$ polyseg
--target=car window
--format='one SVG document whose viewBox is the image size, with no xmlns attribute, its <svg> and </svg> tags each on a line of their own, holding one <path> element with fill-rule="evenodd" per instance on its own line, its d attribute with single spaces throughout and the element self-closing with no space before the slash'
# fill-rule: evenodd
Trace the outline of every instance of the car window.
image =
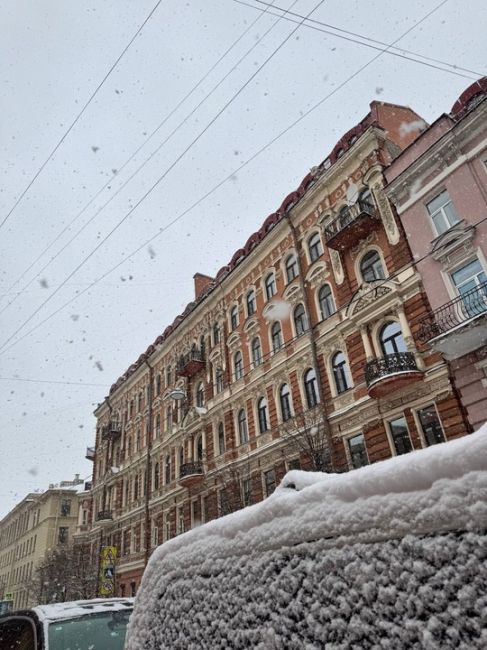
<svg viewBox="0 0 487 650">
<path fill-rule="evenodd" d="M 49 650 L 106 650 L 122 650 L 124 645 L 127 627 L 131 611 L 124 610 L 97 614 L 92 614 L 78 618 L 59 621 L 51 623 L 48 630 Z"/>
<path fill-rule="evenodd" d="M 27 618 L 11 618 L 0 622 L 0 646 L 1 650 L 34 650 L 36 647 L 36 636 L 34 624 Z"/>
</svg>

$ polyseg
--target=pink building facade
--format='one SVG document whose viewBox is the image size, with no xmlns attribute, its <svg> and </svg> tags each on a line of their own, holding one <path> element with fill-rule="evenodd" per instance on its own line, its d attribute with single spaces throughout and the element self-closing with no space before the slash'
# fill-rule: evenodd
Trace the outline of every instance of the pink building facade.
<svg viewBox="0 0 487 650">
<path fill-rule="evenodd" d="M 487 78 L 483 78 L 466 89 L 454 105 L 450 113 L 442 115 L 428 128 L 418 123 L 418 138 L 398 156 L 386 171 L 387 186 L 386 193 L 395 206 L 402 223 L 432 311 L 420 323 L 420 337 L 424 345 L 437 351 L 449 362 L 453 381 L 473 431 L 487 420 Z"/>
</svg>

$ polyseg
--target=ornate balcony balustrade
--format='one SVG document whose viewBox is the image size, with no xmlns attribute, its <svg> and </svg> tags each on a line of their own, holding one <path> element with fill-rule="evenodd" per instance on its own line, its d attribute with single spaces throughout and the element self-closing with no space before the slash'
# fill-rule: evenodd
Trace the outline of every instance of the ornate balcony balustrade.
<svg viewBox="0 0 487 650">
<path fill-rule="evenodd" d="M 342 251 L 347 250 L 357 245 L 358 242 L 369 234 L 374 229 L 378 227 L 381 223 L 379 214 L 375 205 L 368 201 L 360 200 L 355 204 L 341 210 L 339 215 L 325 227 L 325 237 L 327 245 L 331 248 Z"/>
<path fill-rule="evenodd" d="M 458 327 L 466 324 L 470 324 L 480 316 L 487 316 L 487 282 L 484 282 L 476 287 L 429 313 L 423 321 L 418 336 L 421 341 L 425 343 L 430 341 L 435 338 L 441 336 Z"/>
<path fill-rule="evenodd" d="M 177 365 L 176 372 L 178 376 L 191 377 L 204 368 L 205 359 L 204 358 L 204 351 L 195 348 L 179 358 Z"/>
<path fill-rule="evenodd" d="M 112 511 L 108 510 L 101 510 L 103 511 L 98 511 L 96 515 L 96 521 L 98 522 L 107 521 L 111 521 L 113 520 Z"/>
<path fill-rule="evenodd" d="M 121 435 L 122 427 L 120 422 L 111 421 L 107 425 L 102 426 L 102 440 L 114 440 Z"/>
<path fill-rule="evenodd" d="M 422 378 L 422 373 L 417 366 L 414 354 L 411 352 L 400 352 L 373 359 L 367 362 L 365 368 L 365 378 L 369 395 L 374 398 L 381 397 L 400 389 L 409 384 L 417 381 Z"/>
<path fill-rule="evenodd" d="M 201 483 L 204 479 L 204 469 L 202 461 L 193 461 L 182 464 L 180 470 L 180 477 L 178 481 L 181 486 L 185 487 L 190 487 L 196 484 Z"/>
</svg>

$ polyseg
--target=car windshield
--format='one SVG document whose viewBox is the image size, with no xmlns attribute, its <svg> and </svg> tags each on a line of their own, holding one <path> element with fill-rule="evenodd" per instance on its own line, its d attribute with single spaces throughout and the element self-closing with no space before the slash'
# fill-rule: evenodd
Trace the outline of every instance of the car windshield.
<svg viewBox="0 0 487 650">
<path fill-rule="evenodd" d="M 131 611 L 123 610 L 124 611 L 105 612 L 98 614 L 91 614 L 84 616 L 50 623 L 48 631 L 49 650 L 122 650 L 124 645 L 127 627 Z"/>
</svg>

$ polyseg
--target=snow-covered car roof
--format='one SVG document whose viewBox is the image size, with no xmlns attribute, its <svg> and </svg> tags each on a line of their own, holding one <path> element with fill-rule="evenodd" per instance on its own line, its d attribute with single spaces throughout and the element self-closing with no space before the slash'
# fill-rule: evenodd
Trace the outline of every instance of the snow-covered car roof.
<svg viewBox="0 0 487 650">
<path fill-rule="evenodd" d="M 371 548 L 375 543 L 386 559 L 403 540 L 415 535 L 427 539 L 432 533 L 477 530 L 481 540 L 487 527 L 487 424 L 478 431 L 468 436 L 396 457 L 343 474 L 326 474 L 295 471 L 288 472 L 274 494 L 262 502 L 208 523 L 166 542 L 153 553 L 138 592 L 126 644 L 128 650 L 157 647 L 146 640 L 155 632 L 154 621 L 158 615 L 169 636 L 173 618 L 181 630 L 187 625 L 184 612 L 214 629 L 218 622 L 210 618 L 223 602 L 241 598 L 241 604 L 232 615 L 243 619 L 230 619 L 246 635 L 246 608 L 256 589 L 263 601 L 273 589 L 272 577 L 264 589 L 258 582 L 266 570 L 261 558 L 280 567 L 276 577 L 288 571 L 282 568 L 298 546 L 306 543 L 317 548 L 314 558 L 336 557 L 336 550 L 351 547 Z M 329 563 L 321 572 L 311 569 L 312 574 L 331 575 L 336 567 Z M 190 636 L 166 647 L 182 648 Z M 246 592 L 242 588 L 250 573 L 254 574 Z M 233 638 L 234 647 L 247 647 L 248 636 L 242 646 Z M 335 589 L 343 576 L 342 572 L 330 589 Z M 226 596 L 222 592 L 230 583 L 234 585 Z M 227 637 L 222 646 L 215 640 L 214 647 L 226 647 Z M 263 643 L 262 637 L 256 637 L 255 644 Z M 223 609 L 217 616 L 227 616 Z M 470 558 L 472 549 L 463 555 Z M 260 561 L 259 571 L 253 570 Z"/>
<path fill-rule="evenodd" d="M 36 606 L 33 610 L 41 621 L 49 623 L 54 621 L 74 618 L 91 614 L 97 614 L 109 611 L 129 610 L 134 607 L 134 598 L 109 598 L 105 599 L 99 598 L 100 599 L 83 600 L 49 604 Z"/>
</svg>

